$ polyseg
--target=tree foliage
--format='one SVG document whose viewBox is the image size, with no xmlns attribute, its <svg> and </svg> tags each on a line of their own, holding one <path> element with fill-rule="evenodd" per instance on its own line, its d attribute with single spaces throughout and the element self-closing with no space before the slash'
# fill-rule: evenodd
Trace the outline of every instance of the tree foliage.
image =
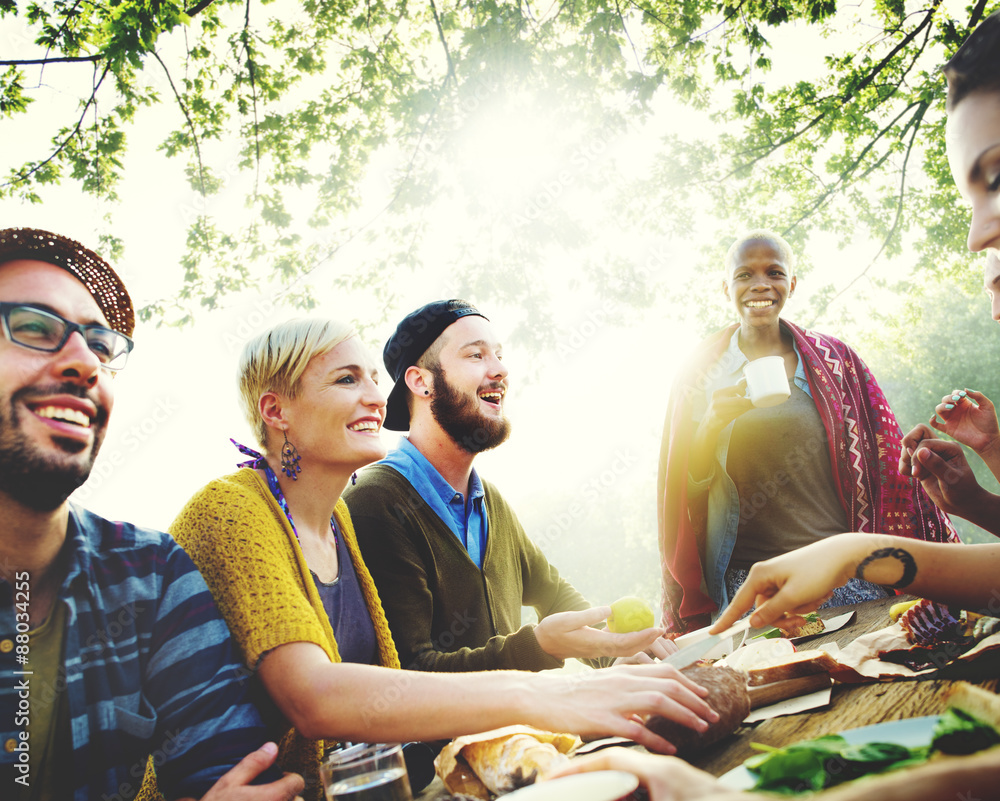
<svg viewBox="0 0 1000 801">
<path fill-rule="evenodd" d="M 946 283 L 936 282 L 931 275 L 918 280 L 912 300 L 902 314 L 877 319 L 878 334 L 869 334 L 868 341 L 858 344 L 887 397 L 904 433 L 917 424 L 928 422 L 943 396 L 955 390 L 972 389 L 982 392 L 994 402 L 1000 401 L 1000 331 L 989 313 L 989 301 L 984 297 L 981 272 L 969 270 Z M 997 491 L 997 482 L 981 459 L 966 447 L 967 457 L 980 483 L 992 491 Z M 996 541 L 993 537 L 970 523 L 956 517 L 955 521 L 964 540 L 982 542 Z"/>
<path fill-rule="evenodd" d="M 830 0 L 586 0 L 547 5 L 496 0 L 443 2 L 308 0 L 202 0 L 191 6 L 169 0 L 0 2 L 0 17 L 19 31 L 0 55 L 0 126 L 36 122 L 34 101 L 51 81 L 83 88 L 48 143 L 39 136 L 34 157 L 8 165 L 0 196 L 40 203 L 44 186 L 72 178 L 91 194 L 114 200 L 134 123 L 145 107 L 170 104 L 177 124 L 160 136 L 160 150 L 183 166 L 192 192 L 181 294 L 143 309 L 144 316 L 185 321 L 197 306 L 214 307 L 228 294 L 263 281 L 280 281 L 300 306 L 315 302 L 301 279 L 357 237 L 370 237 L 366 262 L 334 277 L 343 287 L 370 286 L 391 301 L 394 274 L 419 270 L 430 256 L 421 246 L 429 224 L 449 203 L 470 213 L 475 223 L 455 232 L 452 253 L 471 294 L 522 304 L 539 337 L 554 324 L 545 314 L 545 266 L 578 258 L 580 280 L 626 304 L 649 305 L 656 277 L 636 259 L 603 241 L 599 227 L 573 207 L 573 198 L 600 194 L 615 211 L 602 223 L 642 236 L 681 237 L 697 226 L 691 211 L 705 201 L 714 212 L 713 235 L 748 225 L 770 225 L 803 246 L 814 229 L 827 230 L 847 240 L 860 232 L 876 236 L 887 254 L 898 253 L 904 234 L 916 231 L 919 257 L 937 271 L 953 268 L 965 223 L 943 156 L 943 88 L 937 67 L 995 5 L 981 0 L 957 12 L 934 0 L 920 6 L 889 0 L 848 7 Z M 515 200 L 489 190 L 474 172 L 453 173 L 466 140 L 480 135 L 486 109 L 497 118 L 520 118 L 528 127 L 520 141 L 504 143 L 510 163 L 531 164 L 533 144 L 556 136 L 561 155 L 535 167 Z M 711 118 L 718 138 L 664 136 L 648 174 L 623 181 L 615 157 L 602 155 L 616 135 L 647 118 L 664 95 L 677 97 Z M 378 234 L 358 220 L 374 156 L 392 153 Z M 788 34 L 809 37 L 827 51 L 818 75 L 804 77 L 783 51 Z M 233 208 L 233 191 L 246 195 L 245 208 Z M 550 124 L 532 131 L 530 123 L 540 116 Z M 534 99 L 530 109 L 519 105 L 526 92 Z M 483 150 L 483 162 L 501 155 Z M 705 263 L 719 254 L 709 246 Z"/>
</svg>

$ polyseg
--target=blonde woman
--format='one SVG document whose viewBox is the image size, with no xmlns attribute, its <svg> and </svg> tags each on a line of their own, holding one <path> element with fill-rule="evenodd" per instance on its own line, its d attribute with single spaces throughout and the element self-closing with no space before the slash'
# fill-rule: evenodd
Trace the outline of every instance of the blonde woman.
<svg viewBox="0 0 1000 801">
<path fill-rule="evenodd" d="M 618 667 L 581 676 L 500 671 L 460 674 L 402 672 L 375 588 L 359 553 L 348 511 L 340 496 L 355 470 L 386 455 L 379 436 L 386 406 L 373 359 L 349 326 L 325 320 L 295 320 L 272 328 L 247 344 L 240 360 L 239 379 L 243 410 L 257 437 L 260 452 L 240 446 L 251 458 L 236 472 L 209 483 L 193 497 L 169 528 L 202 572 L 242 652 L 243 660 L 267 694 L 265 717 L 281 744 L 280 767 L 306 777 L 306 798 L 320 798 L 317 770 L 324 744 L 339 741 L 390 742 L 442 739 L 516 723 L 588 735 L 622 735 L 658 751 L 672 752 L 672 746 L 642 726 L 641 716 L 656 712 L 701 731 L 718 717 L 701 698 L 707 693 L 670 667 L 654 665 Z"/>
</svg>

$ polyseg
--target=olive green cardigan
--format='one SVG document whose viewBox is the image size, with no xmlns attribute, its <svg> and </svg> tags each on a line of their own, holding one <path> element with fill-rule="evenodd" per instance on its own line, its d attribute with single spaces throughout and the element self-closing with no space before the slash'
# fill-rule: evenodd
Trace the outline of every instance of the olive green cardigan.
<svg viewBox="0 0 1000 801">
<path fill-rule="evenodd" d="M 521 606 L 533 606 L 540 619 L 557 612 L 587 609 L 591 604 L 549 564 L 541 550 L 527 535 L 510 507 L 491 483 L 484 483 L 489 532 L 481 570 L 453 533 L 400 473 L 387 465 L 375 464 L 359 472 L 356 486 L 348 486 L 344 494 L 355 525 L 361 550 L 377 585 L 405 668 L 437 671 L 471 671 L 497 669 L 540 670 L 561 667 L 564 663 L 541 650 L 531 625 L 521 626 Z M 596 667 L 612 663 L 613 659 L 584 660 Z"/>
<path fill-rule="evenodd" d="M 249 670 L 254 671 L 261 658 L 270 650 L 292 642 L 317 643 L 334 663 L 340 661 L 336 640 L 295 533 L 263 479 L 253 469 L 245 468 L 213 481 L 194 495 L 168 529 L 201 571 Z M 346 506 L 341 499 L 334 508 L 337 525 L 346 542 L 375 629 L 379 665 L 398 669 L 399 662 L 376 588 L 362 558 Z M 279 764 L 283 770 L 300 773 L 308 780 L 316 777 L 325 742 L 306 739 L 295 731 L 272 704 L 262 712 L 275 731 L 274 738 L 280 741 Z M 307 797 L 320 798 L 322 793 L 313 786 Z"/>
</svg>

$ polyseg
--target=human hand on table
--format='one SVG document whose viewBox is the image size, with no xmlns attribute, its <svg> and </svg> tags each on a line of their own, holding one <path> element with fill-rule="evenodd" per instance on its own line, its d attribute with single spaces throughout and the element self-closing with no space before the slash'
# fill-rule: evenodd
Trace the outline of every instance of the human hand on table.
<svg viewBox="0 0 1000 801">
<path fill-rule="evenodd" d="M 294 798 L 299 799 L 298 793 L 305 787 L 302 777 L 293 773 L 286 773 L 282 779 L 268 784 L 252 786 L 249 783 L 273 764 L 279 751 L 274 743 L 266 743 L 265 745 L 245 757 L 215 783 L 200 801 L 288 801 Z"/>
<path fill-rule="evenodd" d="M 858 564 L 871 549 L 872 535 L 858 534 L 843 534 L 827 538 L 752 566 L 747 578 L 710 630 L 712 634 L 721 632 L 733 624 L 746 612 L 757 607 L 750 619 L 751 626 L 758 628 L 774 625 L 784 629 L 805 625 L 804 615 L 815 610 L 831 597 L 833 591 L 853 577 Z"/>
<path fill-rule="evenodd" d="M 593 627 L 608 618 L 612 613 L 610 605 L 578 611 L 557 612 L 544 618 L 535 626 L 534 633 L 541 649 L 556 659 L 614 657 L 632 657 L 654 646 L 666 631 L 662 628 L 653 627 L 630 633 L 615 633 Z"/>
<path fill-rule="evenodd" d="M 634 774 L 648 791 L 650 801 L 685 801 L 689 799 L 708 799 L 743 798 L 742 794 L 726 789 L 711 775 L 692 766 L 680 759 L 643 753 L 635 750 L 618 747 L 603 750 L 590 756 L 573 759 L 548 775 L 548 779 L 588 772 L 606 770 L 619 770 Z"/>
<path fill-rule="evenodd" d="M 930 421 L 930 425 L 980 454 L 990 448 L 1000 447 L 1000 430 L 994 405 L 985 394 L 971 390 L 956 390 L 943 397 Z"/>
<path fill-rule="evenodd" d="M 666 740 L 647 729 L 643 722 L 648 716 L 655 715 L 670 719 L 699 732 L 705 731 L 710 723 L 718 722 L 719 716 L 705 701 L 708 691 L 668 664 L 617 666 L 576 675 L 549 671 L 533 675 L 533 679 L 546 684 L 534 709 L 535 715 L 525 722 L 545 730 L 574 732 L 583 736 L 620 736 L 636 742 L 653 751 L 672 754 L 677 750 Z"/>
</svg>

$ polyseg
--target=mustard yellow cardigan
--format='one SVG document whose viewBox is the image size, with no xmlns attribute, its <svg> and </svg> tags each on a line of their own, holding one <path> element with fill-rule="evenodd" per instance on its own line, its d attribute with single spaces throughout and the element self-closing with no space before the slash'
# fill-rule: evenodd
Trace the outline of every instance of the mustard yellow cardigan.
<svg viewBox="0 0 1000 801">
<path fill-rule="evenodd" d="M 334 663 L 341 661 L 335 637 L 294 531 L 263 478 L 253 469 L 245 468 L 213 481 L 194 495 L 168 529 L 199 568 L 250 670 L 254 670 L 262 657 L 271 649 L 293 642 L 317 643 Z M 399 660 L 375 585 L 363 561 L 345 502 L 338 500 L 335 510 L 336 527 L 344 538 L 375 629 L 380 666 L 399 668 Z M 283 732 L 274 733 L 280 743 L 279 764 L 283 770 L 300 773 L 308 780 L 316 779 L 325 741 L 305 739 L 282 719 Z M 321 798 L 323 789 L 314 784 L 306 789 L 309 797 Z"/>
</svg>

